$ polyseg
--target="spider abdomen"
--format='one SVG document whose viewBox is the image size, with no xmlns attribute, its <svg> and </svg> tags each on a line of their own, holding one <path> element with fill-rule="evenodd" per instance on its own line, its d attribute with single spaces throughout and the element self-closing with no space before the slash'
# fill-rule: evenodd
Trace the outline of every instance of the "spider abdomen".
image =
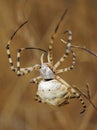
<svg viewBox="0 0 97 130">
<path fill-rule="evenodd" d="M 38 96 L 41 101 L 41 102 L 53 105 L 59 105 L 62 100 L 66 94 L 67 90 L 67 88 L 65 86 L 55 79 L 54 80 L 46 81 L 42 80 L 42 82 L 41 80 L 38 86 L 37 96 Z"/>
</svg>

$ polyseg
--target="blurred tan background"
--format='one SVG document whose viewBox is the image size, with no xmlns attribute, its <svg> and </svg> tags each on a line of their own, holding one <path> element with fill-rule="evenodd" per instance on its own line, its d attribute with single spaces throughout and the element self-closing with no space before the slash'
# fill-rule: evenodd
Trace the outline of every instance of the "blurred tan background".
<svg viewBox="0 0 97 130">
<path fill-rule="evenodd" d="M 39 103 L 34 101 L 34 97 L 37 90 L 37 86 L 29 83 L 30 78 L 37 77 L 38 73 L 34 72 L 22 77 L 17 77 L 16 73 L 12 72 L 9 67 L 5 46 L 11 35 L 19 25 L 28 19 L 29 23 L 24 26 L 18 33 L 13 41 L 13 43 L 11 46 L 11 50 L 13 58 L 14 63 L 16 63 L 16 52 L 18 48 L 25 47 L 39 47 L 47 50 L 49 42 L 50 37 L 54 30 L 57 23 L 65 9 L 68 8 L 68 12 L 63 21 L 59 29 L 55 40 L 54 49 L 54 58 L 56 62 L 64 52 L 65 48 L 64 44 L 60 42 L 60 38 L 64 38 L 62 34 L 66 29 L 72 30 L 73 34 L 73 39 L 72 43 L 76 45 L 85 46 L 97 53 L 97 1 L 95 0 L 40 0 L 0 0 L 0 130 L 92 130 L 97 130 L 97 113 L 89 103 L 85 99 L 87 106 L 87 110 L 84 114 L 80 115 L 81 107 L 79 101 L 75 100 L 71 100 L 70 104 L 59 108 Z M 93 102 L 97 107 L 97 58 L 85 52 L 80 50 L 76 50 L 77 56 L 77 61 L 76 68 L 69 72 L 60 75 L 62 78 L 72 85 L 75 85 L 79 88 L 85 92 L 85 86 L 88 81 L 90 86 L 91 96 Z M 34 51 L 27 52 L 23 52 L 21 56 L 21 66 L 25 67 L 35 65 L 33 64 L 39 63 L 41 52 L 32 50 Z M 71 62 L 70 56 L 64 63 L 61 67 L 68 66 Z"/>
</svg>

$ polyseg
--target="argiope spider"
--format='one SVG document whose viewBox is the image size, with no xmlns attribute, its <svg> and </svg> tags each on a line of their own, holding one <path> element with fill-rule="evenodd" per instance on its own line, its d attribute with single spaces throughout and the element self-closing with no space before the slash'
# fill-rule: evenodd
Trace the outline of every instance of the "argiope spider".
<svg viewBox="0 0 97 130">
<path fill-rule="evenodd" d="M 6 46 L 7 51 L 8 59 L 10 66 L 11 70 L 17 73 L 18 76 L 21 76 L 26 74 L 34 70 L 38 71 L 40 72 L 40 76 L 37 77 L 30 80 L 31 83 L 36 83 L 38 86 L 38 88 L 36 96 L 36 100 L 37 100 L 40 102 L 49 104 L 59 106 L 66 104 L 68 104 L 70 99 L 75 98 L 79 99 L 80 103 L 81 102 L 83 109 L 80 113 L 82 113 L 86 110 L 86 106 L 82 97 L 82 93 L 77 89 L 69 85 L 68 83 L 58 76 L 58 74 L 64 72 L 72 70 L 74 68 L 76 60 L 76 56 L 74 51 L 73 48 L 78 48 L 83 49 L 92 54 L 95 55 L 94 53 L 89 50 L 85 48 L 82 48 L 78 46 L 75 46 L 71 44 L 72 36 L 72 32 L 69 30 L 68 30 L 64 32 L 68 34 L 68 40 L 66 41 L 65 42 L 62 38 L 61 41 L 66 44 L 66 51 L 65 53 L 55 65 L 53 63 L 53 49 L 54 39 L 58 30 L 59 26 L 63 19 L 67 11 L 66 9 L 65 11 L 58 23 L 52 36 L 49 44 L 48 51 L 43 50 L 43 49 L 31 47 L 27 48 L 22 48 L 18 49 L 17 54 L 17 61 L 16 68 L 14 65 L 11 57 L 10 46 L 11 42 L 18 30 L 24 26 L 28 21 L 26 21 L 18 27 L 18 28 L 12 35 Z M 20 65 L 20 55 L 23 50 L 31 50 L 29 49 L 34 49 L 38 50 L 43 51 L 43 52 L 41 56 L 41 65 L 37 64 L 33 66 L 25 68 L 21 68 Z M 70 53 L 72 53 L 72 57 L 73 57 L 72 61 L 72 65 L 66 68 L 61 69 L 57 69 L 61 63 L 63 63 Z M 47 54 L 47 63 L 44 63 L 44 55 Z M 91 100 L 86 96 L 89 101 Z"/>
</svg>

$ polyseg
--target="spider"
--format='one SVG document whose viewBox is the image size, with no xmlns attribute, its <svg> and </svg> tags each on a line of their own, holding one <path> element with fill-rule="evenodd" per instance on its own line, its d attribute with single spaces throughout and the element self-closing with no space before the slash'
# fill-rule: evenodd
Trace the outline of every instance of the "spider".
<svg viewBox="0 0 97 130">
<path fill-rule="evenodd" d="M 76 46 L 72 45 L 71 43 L 72 37 L 72 32 L 69 30 L 65 30 L 67 31 L 63 32 L 68 34 L 68 40 L 66 41 L 65 42 L 62 38 L 61 41 L 66 44 L 66 51 L 56 64 L 53 64 L 53 46 L 55 37 L 60 25 L 60 24 L 64 18 L 64 17 L 66 14 L 67 10 L 65 10 L 58 23 L 56 27 L 54 32 L 51 37 L 48 49 L 48 51 L 43 50 L 45 49 L 30 47 L 26 48 L 22 48 L 18 49 L 17 54 L 17 61 L 16 68 L 14 65 L 12 59 L 10 50 L 10 46 L 11 42 L 16 34 L 28 21 L 26 21 L 17 28 L 17 29 L 12 35 L 10 39 L 7 44 L 6 48 L 8 57 L 8 61 L 10 65 L 10 69 L 15 72 L 16 72 L 18 76 L 22 76 L 27 74 L 35 70 L 40 72 L 40 76 L 31 79 L 30 82 L 30 83 L 34 83 L 38 85 L 38 88 L 37 93 L 35 99 L 39 101 L 40 102 L 50 104 L 50 105 L 61 106 L 69 103 L 70 99 L 75 98 L 79 99 L 82 105 L 83 110 L 79 113 L 83 113 L 86 109 L 86 106 L 84 101 L 82 97 L 83 95 L 79 89 L 75 88 L 70 85 L 58 75 L 60 73 L 72 70 L 74 68 L 76 61 L 76 55 L 73 49 L 75 47 L 75 48 L 79 48 L 87 51 L 94 55 L 95 55 L 94 53 L 86 48 L 81 48 L 80 46 Z M 33 49 L 39 50 L 43 52 L 40 59 L 41 63 L 42 64 L 35 64 L 34 66 L 23 68 L 20 67 L 20 55 L 22 51 L 26 50 L 30 50 Z M 56 69 L 61 65 L 71 52 L 72 56 L 72 62 L 71 66 L 67 67 L 68 68 Z M 45 53 L 47 56 L 47 61 L 45 64 L 44 59 Z M 84 95 L 90 102 L 92 104 L 88 97 L 89 96 Z"/>
</svg>

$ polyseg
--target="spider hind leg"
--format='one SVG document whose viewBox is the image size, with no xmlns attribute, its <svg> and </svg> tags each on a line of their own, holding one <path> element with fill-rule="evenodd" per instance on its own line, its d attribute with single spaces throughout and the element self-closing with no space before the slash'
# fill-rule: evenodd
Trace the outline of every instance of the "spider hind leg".
<svg viewBox="0 0 97 130">
<path fill-rule="evenodd" d="M 70 93 L 70 99 L 75 98 L 79 100 L 81 104 L 83 109 L 82 110 L 80 113 L 81 114 L 85 112 L 86 110 L 86 106 L 81 94 L 81 92 L 80 94 L 77 90 L 76 92 L 76 89 L 75 89 L 71 87 L 71 88 L 68 89 L 68 90 Z"/>
</svg>

